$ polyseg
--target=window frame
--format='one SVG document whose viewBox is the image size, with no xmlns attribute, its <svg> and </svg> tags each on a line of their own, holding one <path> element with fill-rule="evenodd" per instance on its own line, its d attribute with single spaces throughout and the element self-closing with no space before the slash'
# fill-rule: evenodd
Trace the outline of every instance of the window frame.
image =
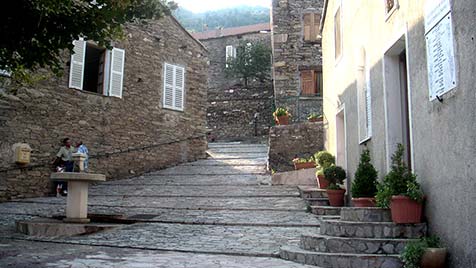
<svg viewBox="0 0 476 268">
<path fill-rule="evenodd" d="M 342 2 L 339 1 L 339 4 L 337 8 L 334 13 L 334 45 L 335 63 L 338 64 L 343 56 L 343 33 L 342 20 L 343 16 L 342 11 Z M 339 29 L 339 37 L 340 43 L 339 41 L 340 47 L 339 45 L 340 52 L 341 53 L 337 54 L 337 29 Z M 339 27 L 337 27 L 336 19 L 337 17 L 337 13 L 339 13 L 339 17 L 338 15 L 339 21 Z"/>
<path fill-rule="evenodd" d="M 395 13 L 398 8 L 399 10 L 399 1 L 397 0 L 393 0 L 394 2 L 394 3 L 393 7 L 389 10 L 387 10 L 387 1 L 390 1 L 388 0 L 384 0 L 385 19 L 386 23 L 388 21 L 391 16 Z"/>
<path fill-rule="evenodd" d="M 312 68 L 308 67 L 300 68 L 299 71 L 300 93 L 299 96 L 304 97 L 322 97 L 323 89 L 323 77 L 322 66 L 318 66 L 320 67 L 315 68 L 317 67 Z M 315 93 L 307 95 L 308 94 L 302 94 L 304 93 L 303 72 L 312 72 L 313 79 L 314 91 Z M 319 79 L 320 76 L 320 81 Z"/>
<path fill-rule="evenodd" d="M 180 65 L 164 62 L 163 73 L 163 80 L 162 78 L 163 83 L 162 100 L 163 108 L 166 109 L 180 112 L 184 112 L 185 108 L 185 92 L 186 94 L 185 85 L 186 75 L 185 71 L 185 67 Z M 170 68 L 171 66 L 173 74 L 172 98 L 172 105 L 168 105 L 166 102 L 166 90 L 167 85 L 166 81 L 167 77 L 167 68 Z M 177 69 L 181 70 L 182 74 L 182 83 L 181 87 L 182 95 L 182 107 L 176 107 L 176 73 Z"/>
</svg>

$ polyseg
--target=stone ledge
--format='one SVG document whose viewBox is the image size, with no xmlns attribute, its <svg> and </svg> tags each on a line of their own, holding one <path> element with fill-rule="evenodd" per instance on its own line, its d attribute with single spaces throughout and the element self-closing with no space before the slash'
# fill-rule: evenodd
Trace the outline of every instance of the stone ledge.
<svg viewBox="0 0 476 268">
<path fill-rule="evenodd" d="M 373 207 L 375 208 L 368 207 L 364 208 L 354 207 L 346 207 L 341 209 L 341 217 L 343 221 L 367 222 L 392 222 L 390 210 L 381 208 Z"/>
<path fill-rule="evenodd" d="M 298 189 L 301 197 L 305 199 L 310 198 L 325 198 L 327 197 L 327 193 L 325 189 L 320 189 L 314 186 L 298 186 Z"/>
<path fill-rule="evenodd" d="M 387 239 L 365 238 L 357 238 L 335 237 L 320 235 L 301 235 L 300 247 L 306 250 L 319 252 L 340 253 L 372 254 L 400 254 L 404 248 L 409 239 Z"/>
<path fill-rule="evenodd" d="M 401 268 L 402 264 L 398 255 L 389 255 L 367 254 L 332 253 L 322 253 L 303 250 L 296 247 L 282 247 L 280 250 L 280 257 L 284 259 L 304 264 L 313 265 L 328 268 L 372 268 Z"/>
<path fill-rule="evenodd" d="M 340 212 L 342 208 L 342 207 L 321 206 L 311 206 L 311 213 L 317 215 L 336 215 L 336 216 L 340 215 Z"/>
<path fill-rule="evenodd" d="M 83 224 L 65 223 L 59 220 L 47 219 L 34 219 L 30 221 L 20 221 L 16 222 L 16 231 L 29 236 L 42 237 L 58 237 L 71 236 L 95 233 L 97 232 L 122 226 L 123 225 L 111 224 L 101 224 L 91 223 Z"/>
<path fill-rule="evenodd" d="M 425 236 L 427 231 L 427 227 L 425 223 L 415 224 L 397 224 L 390 222 L 353 222 L 337 220 L 321 220 L 320 234 L 324 235 L 342 237 L 372 238 L 419 238 Z"/>
</svg>

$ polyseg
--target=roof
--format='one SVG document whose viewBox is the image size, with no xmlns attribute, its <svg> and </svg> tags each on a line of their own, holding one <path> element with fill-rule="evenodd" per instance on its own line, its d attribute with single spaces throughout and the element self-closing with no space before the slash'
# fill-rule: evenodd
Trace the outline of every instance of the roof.
<svg viewBox="0 0 476 268">
<path fill-rule="evenodd" d="M 256 33 L 262 31 L 270 31 L 271 29 L 270 23 L 262 23 L 260 24 L 250 25 L 230 28 L 211 30 L 203 32 L 195 33 L 192 34 L 196 39 L 201 40 L 211 39 L 216 38 L 246 34 L 251 33 Z"/>
<path fill-rule="evenodd" d="M 183 26 L 173 15 L 169 15 L 168 17 L 169 17 L 189 36 L 203 49 L 207 51 L 207 48 L 200 42 L 198 38 L 197 38 L 187 30 Z"/>
</svg>

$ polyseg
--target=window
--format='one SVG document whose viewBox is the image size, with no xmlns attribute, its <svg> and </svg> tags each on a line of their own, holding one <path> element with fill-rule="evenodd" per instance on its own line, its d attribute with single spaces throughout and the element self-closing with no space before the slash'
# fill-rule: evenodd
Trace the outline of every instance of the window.
<svg viewBox="0 0 476 268">
<path fill-rule="evenodd" d="M 164 108 L 181 111 L 185 110 L 184 109 L 184 103 L 185 93 L 184 89 L 185 81 L 185 69 L 182 67 L 166 63 L 165 62 L 164 69 L 164 89 L 163 104 Z"/>
<path fill-rule="evenodd" d="M 317 96 L 321 95 L 322 90 L 323 86 L 322 71 L 318 70 L 301 70 L 300 77 L 301 75 L 301 95 L 304 96 Z"/>
<path fill-rule="evenodd" d="M 111 50 L 99 47 L 92 43 L 81 40 L 77 40 L 73 42 L 74 44 L 74 53 L 71 57 L 70 75 L 69 82 L 69 87 L 110 96 L 122 98 L 124 68 L 125 52 L 123 49 L 114 48 Z"/>
<path fill-rule="evenodd" d="M 335 57 L 336 59 L 340 58 L 340 57 L 342 53 L 342 34 L 341 15 L 341 7 L 339 7 L 336 12 L 334 18 L 334 32 L 335 52 Z"/>
<path fill-rule="evenodd" d="M 360 75 L 360 83 L 358 83 L 358 105 L 359 131 L 360 143 L 367 141 L 372 135 L 372 127 L 371 94 L 370 73 L 370 69 L 367 62 L 360 70 L 359 77 Z"/>
<path fill-rule="evenodd" d="M 313 42 L 320 41 L 320 37 L 319 33 L 321 14 L 315 13 L 306 13 L 308 14 L 304 14 L 303 18 L 304 28 L 304 41 L 309 42 Z"/>
<path fill-rule="evenodd" d="M 225 53 L 226 59 L 225 57 L 226 61 L 226 66 L 228 69 L 228 64 L 227 64 L 230 59 L 235 58 L 236 58 L 236 47 L 232 46 L 233 45 L 229 45 L 227 46 L 226 47 L 226 55 Z"/>
</svg>

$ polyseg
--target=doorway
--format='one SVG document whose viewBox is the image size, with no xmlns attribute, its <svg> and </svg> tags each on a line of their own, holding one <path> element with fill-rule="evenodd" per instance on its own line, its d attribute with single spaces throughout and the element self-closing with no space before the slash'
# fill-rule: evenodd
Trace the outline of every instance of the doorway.
<svg viewBox="0 0 476 268">
<path fill-rule="evenodd" d="M 404 146 L 405 152 L 404 159 L 410 169 L 412 165 L 411 120 L 410 105 L 410 94 L 408 82 L 408 72 L 406 42 L 404 35 L 385 53 L 384 60 L 384 83 L 385 101 L 386 133 L 387 169 L 389 170 L 391 166 L 391 157 L 400 143 Z"/>
</svg>

